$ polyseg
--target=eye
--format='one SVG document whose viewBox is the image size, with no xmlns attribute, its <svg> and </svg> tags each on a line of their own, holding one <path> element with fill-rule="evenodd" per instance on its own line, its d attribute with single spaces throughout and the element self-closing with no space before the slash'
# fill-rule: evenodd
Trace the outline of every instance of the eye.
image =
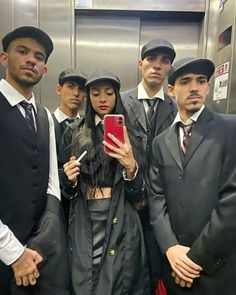
<svg viewBox="0 0 236 295">
<path fill-rule="evenodd" d="M 163 58 L 162 61 L 163 64 L 168 65 L 170 64 L 170 59 L 168 58 Z"/>
<path fill-rule="evenodd" d="M 45 57 L 44 56 L 40 54 L 36 54 L 35 58 L 39 61 L 44 61 L 45 59 Z"/>
<path fill-rule="evenodd" d="M 203 78 L 204 79 L 200 79 L 199 82 L 200 84 L 204 84 L 207 83 L 207 79 Z"/>
<path fill-rule="evenodd" d="M 20 49 L 17 49 L 17 52 L 23 55 L 24 54 L 26 54 L 26 49 L 22 48 L 18 48 Z"/>
</svg>

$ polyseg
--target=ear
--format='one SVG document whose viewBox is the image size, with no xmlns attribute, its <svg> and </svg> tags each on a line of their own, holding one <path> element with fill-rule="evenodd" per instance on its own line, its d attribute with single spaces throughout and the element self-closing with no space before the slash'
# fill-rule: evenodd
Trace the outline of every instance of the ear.
<svg viewBox="0 0 236 295">
<path fill-rule="evenodd" d="M 6 52 L 2 51 L 0 53 L 0 61 L 3 67 L 7 67 L 8 63 L 8 54 Z"/>
<path fill-rule="evenodd" d="M 168 95 L 173 98 L 175 97 L 174 90 L 174 86 L 170 84 L 169 83 L 167 87 Z"/>
<path fill-rule="evenodd" d="M 142 65 L 143 61 L 140 59 L 138 63 L 139 69 L 141 70 L 142 69 Z"/>
<path fill-rule="evenodd" d="M 44 72 L 43 73 L 44 75 L 47 74 L 48 70 L 48 68 L 46 64 L 44 67 Z"/>
<path fill-rule="evenodd" d="M 58 95 L 61 95 L 61 91 L 62 87 L 60 84 L 57 84 L 56 87 L 56 91 Z"/>
</svg>

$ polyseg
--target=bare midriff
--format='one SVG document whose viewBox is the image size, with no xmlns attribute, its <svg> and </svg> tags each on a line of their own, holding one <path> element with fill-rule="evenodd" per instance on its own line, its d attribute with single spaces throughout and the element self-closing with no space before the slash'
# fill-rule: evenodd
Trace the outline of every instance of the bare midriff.
<svg viewBox="0 0 236 295">
<path fill-rule="evenodd" d="M 88 189 L 87 194 L 87 199 L 98 199 L 111 198 L 111 187 L 95 187 L 97 188 L 92 188 Z"/>
</svg>

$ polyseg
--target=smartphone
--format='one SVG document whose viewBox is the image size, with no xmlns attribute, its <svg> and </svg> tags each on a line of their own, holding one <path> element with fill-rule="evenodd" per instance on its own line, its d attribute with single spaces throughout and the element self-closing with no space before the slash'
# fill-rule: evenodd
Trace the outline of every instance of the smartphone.
<svg viewBox="0 0 236 295">
<path fill-rule="evenodd" d="M 124 141 L 124 135 L 123 131 L 124 121 L 124 116 L 121 114 L 108 114 L 104 116 L 103 126 L 104 132 L 104 140 L 110 144 L 116 147 L 116 144 L 106 135 L 109 133 L 113 134 L 115 137 L 123 143 Z M 108 147 L 104 146 L 104 150 L 105 152 L 109 152 L 110 150 Z"/>
</svg>

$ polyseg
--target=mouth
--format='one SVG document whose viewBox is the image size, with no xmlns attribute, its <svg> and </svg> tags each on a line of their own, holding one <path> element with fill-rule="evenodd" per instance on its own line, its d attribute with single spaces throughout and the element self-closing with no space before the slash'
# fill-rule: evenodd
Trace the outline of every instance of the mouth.
<svg viewBox="0 0 236 295">
<path fill-rule="evenodd" d="M 109 109 L 108 108 L 108 106 L 102 105 L 97 107 L 99 108 L 99 109 L 104 111 L 105 110 Z"/>
<path fill-rule="evenodd" d="M 21 69 L 24 70 L 34 73 L 34 74 L 37 73 L 36 69 L 34 67 L 28 66 L 22 66 Z"/>
<path fill-rule="evenodd" d="M 160 73 L 156 72 L 151 72 L 150 75 L 151 77 L 160 78 L 161 78 L 161 77 Z"/>
</svg>

